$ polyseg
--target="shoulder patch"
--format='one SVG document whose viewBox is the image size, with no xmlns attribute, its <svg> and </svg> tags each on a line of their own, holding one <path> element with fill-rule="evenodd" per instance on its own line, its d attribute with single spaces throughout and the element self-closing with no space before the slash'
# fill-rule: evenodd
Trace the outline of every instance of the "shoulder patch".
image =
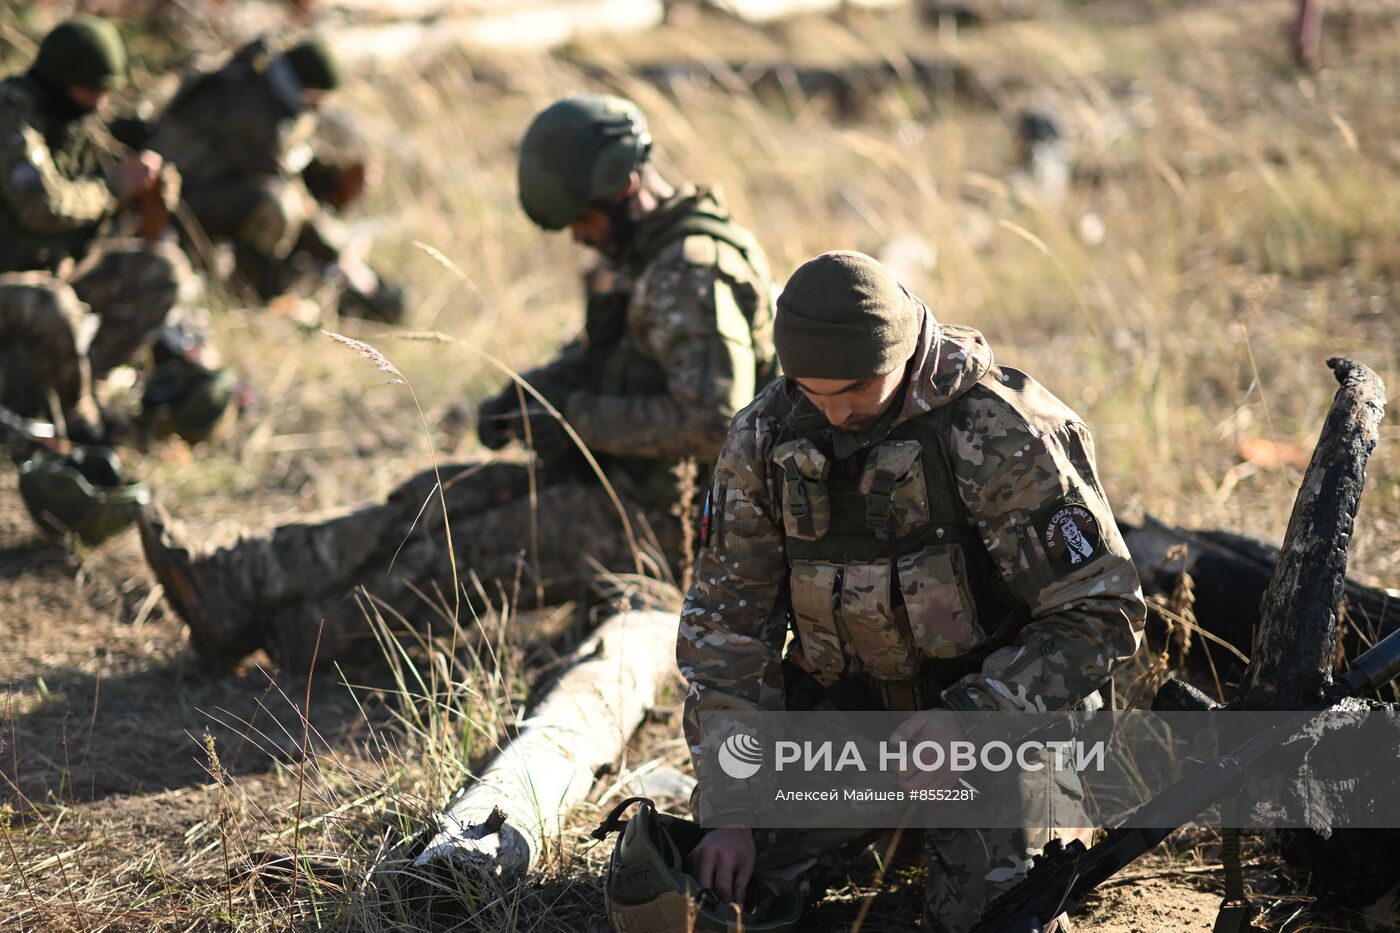
<svg viewBox="0 0 1400 933">
<path fill-rule="evenodd" d="M 1034 518 L 1034 527 L 1045 553 L 1058 570 L 1064 572 L 1076 570 L 1105 553 L 1102 531 L 1097 518 L 1079 495 L 1072 493 L 1041 509 Z"/>
<path fill-rule="evenodd" d="M 718 257 L 716 242 L 712 237 L 696 234 L 684 238 L 682 245 L 682 256 L 686 263 L 693 265 L 705 267 L 711 267 L 716 264 Z"/>
</svg>

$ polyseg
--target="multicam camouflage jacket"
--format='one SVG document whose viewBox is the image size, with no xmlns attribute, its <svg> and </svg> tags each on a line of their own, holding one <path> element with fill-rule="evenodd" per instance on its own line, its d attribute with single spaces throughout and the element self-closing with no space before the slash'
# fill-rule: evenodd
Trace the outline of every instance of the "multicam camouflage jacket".
<svg viewBox="0 0 1400 933">
<path fill-rule="evenodd" d="M 526 376 L 570 388 L 564 415 L 593 452 L 655 472 L 657 465 L 691 457 L 708 467 L 722 445 L 729 421 L 776 371 L 772 341 L 773 291 L 765 257 L 749 233 L 736 225 L 713 193 L 691 187 L 682 189 L 638 223 L 625 253 L 590 276 L 585 338 L 567 348 L 558 361 Z"/>
<path fill-rule="evenodd" d="M 159 119 L 148 145 L 177 165 L 188 189 L 253 176 L 291 177 L 300 173 L 313 156 L 311 144 L 316 128 L 316 114 L 306 104 L 294 73 L 272 44 L 261 39 L 240 49 L 227 64 L 215 71 L 195 73 L 188 76 Z"/>
<path fill-rule="evenodd" d="M 0 82 L 0 273 L 35 270 L 53 271 L 66 257 L 80 257 L 105 220 L 116 212 L 118 203 L 99 160 L 99 149 L 93 134 L 94 117 L 71 118 L 45 103 L 49 91 L 28 75 L 17 75 Z"/>
<path fill-rule="evenodd" d="M 698 772 L 715 760 L 700 717 L 706 713 L 785 708 L 780 658 L 791 626 L 805 666 L 827 681 L 854 675 L 878 686 L 906 681 L 933 659 L 989 651 L 974 669 L 924 701 L 964 710 L 1043 711 L 1069 708 L 1087 699 L 1138 647 L 1145 611 L 1138 579 L 1096 475 L 1091 434 L 1075 414 L 1029 376 L 998 365 L 980 334 L 966 327 L 940 325 L 925 310 L 925 325 L 900 407 L 863 436 L 810 429 L 820 414 L 788 380 L 775 380 L 734 421 L 714 472 L 708 530 L 680 621 L 677 662 L 688 683 L 686 729 Z"/>
</svg>

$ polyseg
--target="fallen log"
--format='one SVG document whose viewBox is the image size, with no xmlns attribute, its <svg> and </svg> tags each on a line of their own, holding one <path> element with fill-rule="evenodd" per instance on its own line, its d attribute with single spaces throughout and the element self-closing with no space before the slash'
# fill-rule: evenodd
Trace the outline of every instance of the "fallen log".
<svg viewBox="0 0 1400 933">
<path fill-rule="evenodd" d="M 1149 515 L 1139 524 L 1119 523 L 1146 593 L 1162 595 L 1171 593 L 1180 574 L 1185 571 L 1193 581 L 1194 611 L 1198 625 L 1247 656 L 1251 653 L 1262 599 L 1280 559 L 1278 546 L 1221 529 L 1184 529 L 1170 526 Z M 1343 625 L 1338 634 L 1346 657 L 1354 657 L 1366 647 L 1400 627 L 1400 591 L 1368 585 L 1348 576 L 1343 583 Z M 1223 678 L 1238 679 L 1244 670 L 1232 655 L 1218 651 L 1214 659 Z M 1187 663 L 1192 663 L 1199 653 L 1193 652 Z"/>
<path fill-rule="evenodd" d="M 993 102 L 990 94 L 966 64 L 945 58 L 914 56 L 898 61 L 883 59 L 851 62 L 836 66 L 810 66 L 779 62 L 743 62 L 705 63 L 689 61 L 657 62 L 636 67 L 633 73 L 675 99 L 683 89 L 712 88 L 753 95 L 770 107 L 801 105 L 812 99 L 829 100 L 840 119 L 855 119 L 880 95 L 896 88 L 918 89 L 933 99 L 957 97 L 960 101 L 990 106 Z M 609 69 L 579 62 L 578 66 L 587 76 L 606 82 L 615 77 Z"/>
<path fill-rule="evenodd" d="M 558 0 L 550 2 L 491 5 L 475 11 L 457 12 L 449 11 L 416 19 L 343 26 L 331 31 L 339 58 L 353 62 L 391 63 L 459 47 L 470 47 L 518 51 L 551 49 L 590 35 L 649 31 L 664 20 L 663 0 Z"/>
<path fill-rule="evenodd" d="M 650 611 L 620 613 L 605 623 L 574 653 L 576 659 L 519 727 L 518 735 L 489 763 L 476 780 L 435 815 L 436 831 L 416 854 L 411 852 L 414 869 L 431 869 L 434 865 L 467 866 L 509 882 L 539 863 L 542 854 L 559 835 L 564 816 L 590 791 L 596 773 L 616 760 L 654 700 L 659 687 L 675 668 L 676 614 Z"/>
<path fill-rule="evenodd" d="M 869 10 L 886 9 L 907 5 L 910 0 L 707 0 L 707 5 L 750 23 L 764 24 L 798 16 L 833 13 L 844 7 Z"/>
</svg>

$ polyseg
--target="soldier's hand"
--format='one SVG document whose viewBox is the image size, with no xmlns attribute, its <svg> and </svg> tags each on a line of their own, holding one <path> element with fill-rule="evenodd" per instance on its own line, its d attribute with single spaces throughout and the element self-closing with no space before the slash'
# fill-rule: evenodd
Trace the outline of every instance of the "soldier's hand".
<svg viewBox="0 0 1400 933">
<path fill-rule="evenodd" d="M 499 394 L 481 403 L 477 411 L 477 432 L 480 442 L 489 449 L 498 450 L 506 446 L 515 436 L 514 425 L 518 423 L 520 410 L 520 401 L 513 384 Z"/>
<path fill-rule="evenodd" d="M 948 751 L 952 742 L 965 740 L 966 734 L 954 713 L 947 710 L 931 710 L 913 714 L 892 735 L 889 741 L 893 745 L 903 744 L 911 750 L 921 742 L 931 742 Z M 914 766 L 915 755 L 906 756 L 906 765 L 898 772 L 897 781 L 904 790 L 936 790 L 955 786 L 959 779 L 947 764 L 949 756 L 945 754 L 943 767 L 933 770 L 925 770 Z"/>
<path fill-rule="evenodd" d="M 147 149 L 124 158 L 115 168 L 119 196 L 124 200 L 131 200 L 151 189 L 159 176 L 163 162 L 162 156 Z"/>
<path fill-rule="evenodd" d="M 557 463 L 574 450 L 574 445 L 560 422 L 542 408 L 536 406 L 529 410 L 528 418 L 519 425 L 521 440 L 528 443 L 542 463 Z"/>
<path fill-rule="evenodd" d="M 756 862 L 756 848 L 751 830 L 746 827 L 732 826 L 711 830 L 689 854 L 690 870 L 702 887 L 712 890 L 721 901 L 742 906 Z"/>
</svg>

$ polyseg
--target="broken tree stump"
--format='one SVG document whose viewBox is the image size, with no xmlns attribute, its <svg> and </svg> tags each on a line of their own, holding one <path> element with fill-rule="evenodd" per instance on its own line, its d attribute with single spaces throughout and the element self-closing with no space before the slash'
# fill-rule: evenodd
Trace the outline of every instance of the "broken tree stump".
<svg viewBox="0 0 1400 933">
<path fill-rule="evenodd" d="M 1149 518 L 1141 528 L 1125 528 L 1125 536 L 1140 574 L 1150 587 L 1158 573 L 1169 572 L 1168 550 L 1177 543 L 1187 543 L 1187 569 L 1195 583 L 1198 624 L 1238 645 L 1244 618 L 1258 618 L 1250 644 L 1251 660 L 1232 708 L 1250 709 L 1303 709 L 1315 702 L 1329 682 L 1338 638 L 1338 620 L 1344 596 L 1351 597 L 1381 635 L 1394 628 L 1388 593 L 1345 580 L 1347 550 L 1364 483 L 1366 463 L 1376 444 L 1385 402 L 1385 386 L 1371 370 L 1353 361 L 1335 358 L 1327 361 L 1340 384 L 1297 496 L 1281 551 L 1248 539 L 1220 532 L 1197 535 L 1179 532 Z M 1203 709 L 1204 695 L 1170 679 L 1159 692 L 1154 709 Z M 1216 633 L 1211 623 L 1220 618 L 1228 633 Z"/>
<path fill-rule="evenodd" d="M 1380 603 L 1371 609 L 1377 629 L 1387 628 L 1388 593 L 1357 588 L 1345 579 L 1347 551 L 1363 488 L 1366 464 L 1376 444 L 1385 401 L 1385 386 L 1373 372 L 1353 360 L 1328 360 L 1340 384 L 1295 502 L 1282 549 L 1276 555 L 1236 536 L 1217 536 L 1192 558 L 1202 567 L 1235 567 L 1245 569 L 1236 580 L 1235 602 L 1257 591 L 1258 576 L 1271 562 L 1276 564 L 1261 598 L 1250 663 L 1232 709 L 1306 709 L 1315 703 L 1330 684 L 1343 599 Z M 1279 834 L 1280 850 L 1286 862 L 1309 872 L 1318 895 L 1353 908 L 1369 904 L 1367 915 L 1394 920 L 1394 861 L 1400 850 L 1400 835 L 1392 830 L 1344 829 L 1329 833 L 1290 829 Z M 1155 711 L 1210 710 L 1218 706 L 1185 683 L 1170 678 L 1154 698 Z M 1139 538 L 1133 557 L 1160 566 L 1165 527 L 1157 523 Z"/>
<path fill-rule="evenodd" d="M 1304 709 L 1314 703 L 1329 684 L 1336 651 L 1337 625 L 1347 566 L 1347 551 L 1363 488 L 1367 461 L 1376 445 L 1385 403 L 1385 386 L 1372 370 L 1354 361 L 1336 358 L 1327 361 L 1340 384 L 1296 499 L 1278 565 L 1261 605 L 1260 623 L 1236 707 L 1248 709 Z"/>
<path fill-rule="evenodd" d="M 620 613 L 603 624 L 575 653 L 575 661 L 521 724 L 518 735 L 488 764 L 479 777 L 436 815 L 437 832 L 414 858 L 414 867 L 421 869 L 444 863 L 469 866 L 506 881 L 517 879 L 536 864 L 551 841 L 558 838 L 564 817 L 590 791 L 596 772 L 616 761 L 666 679 L 675 669 L 676 614 L 650 611 Z"/>
</svg>

